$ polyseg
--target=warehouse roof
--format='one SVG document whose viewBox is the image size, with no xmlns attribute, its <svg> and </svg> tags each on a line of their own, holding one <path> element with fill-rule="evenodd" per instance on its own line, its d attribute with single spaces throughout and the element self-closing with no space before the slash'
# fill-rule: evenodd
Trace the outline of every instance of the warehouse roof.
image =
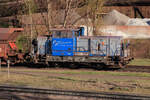
<svg viewBox="0 0 150 100">
<path fill-rule="evenodd" d="M 150 0 L 106 0 L 106 1 L 105 5 L 108 6 L 126 6 L 130 5 L 133 6 L 131 5 L 136 6 L 149 6 L 150 4 Z"/>
<path fill-rule="evenodd" d="M 18 36 L 18 32 L 24 31 L 23 30 L 23 28 L 0 28 L 0 41 L 6 41 L 10 39 L 11 39 L 11 40 L 16 38 Z M 16 33 L 17 31 L 17 35 Z"/>
</svg>

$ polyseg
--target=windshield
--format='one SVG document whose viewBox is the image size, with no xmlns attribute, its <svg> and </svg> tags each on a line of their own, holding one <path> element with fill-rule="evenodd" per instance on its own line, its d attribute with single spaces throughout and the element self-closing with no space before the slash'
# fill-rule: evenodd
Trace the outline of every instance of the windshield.
<svg viewBox="0 0 150 100">
<path fill-rule="evenodd" d="M 73 36 L 73 32 L 71 31 L 64 30 L 62 31 L 53 31 L 53 37 L 56 38 L 71 38 Z"/>
</svg>

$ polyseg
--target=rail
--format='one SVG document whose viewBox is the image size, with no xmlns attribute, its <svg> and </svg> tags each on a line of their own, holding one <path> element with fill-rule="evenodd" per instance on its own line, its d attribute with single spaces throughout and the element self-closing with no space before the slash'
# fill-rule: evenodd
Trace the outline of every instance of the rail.
<svg viewBox="0 0 150 100">
<path fill-rule="evenodd" d="M 58 90 L 43 89 L 33 88 L 18 87 L 4 86 L 0 86 L 0 91 L 7 92 L 23 93 L 41 94 L 54 95 L 72 96 L 81 97 L 95 98 L 104 99 L 110 99 L 110 100 L 112 99 L 115 100 L 113 99 L 118 100 L 150 100 L 150 96 L 142 96 L 134 95 L 113 93 L 99 92 L 80 92 L 74 91 Z"/>
</svg>

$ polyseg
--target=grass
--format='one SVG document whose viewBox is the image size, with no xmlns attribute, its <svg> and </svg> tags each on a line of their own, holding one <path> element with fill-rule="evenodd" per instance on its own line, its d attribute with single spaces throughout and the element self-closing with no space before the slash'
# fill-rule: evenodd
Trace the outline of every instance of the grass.
<svg viewBox="0 0 150 100">
<path fill-rule="evenodd" d="M 100 91 L 111 92 L 132 93 L 143 94 L 143 93 L 150 94 L 150 79 L 149 81 L 150 74 L 148 73 L 144 73 L 116 72 L 106 71 L 78 70 L 71 70 L 67 69 L 63 70 L 64 69 L 59 70 L 53 69 L 35 69 L 11 68 L 10 71 L 10 76 L 8 79 L 7 74 L 7 70 L 6 68 L 2 68 L 2 70 L 0 73 L 0 85 L 5 85 L 20 86 L 31 87 L 40 88 L 59 89 L 69 90 L 86 91 L 91 91 L 96 92 Z"/>
<path fill-rule="evenodd" d="M 89 71 L 85 70 L 80 71 L 82 70 L 68 70 L 70 69 L 66 70 L 58 70 L 52 69 L 54 70 L 48 69 L 47 70 L 41 69 L 42 70 L 36 69 L 28 70 L 24 69 L 26 70 L 20 69 L 22 70 L 17 69 L 16 71 L 16 69 L 12 69 L 12 71 L 27 72 L 33 72 L 31 73 L 36 72 L 42 73 L 55 74 L 65 74 L 70 75 L 68 74 L 73 75 L 104 75 L 119 76 L 128 76 L 143 77 L 150 77 L 150 74 L 148 73 L 133 72 L 132 73 L 130 72 L 120 72 L 106 71 L 91 71 L 87 70 Z M 5 70 L 6 72 L 6 69 Z"/>
<path fill-rule="evenodd" d="M 129 65 L 144 66 L 150 66 L 150 59 L 136 59 L 132 61 Z"/>
<path fill-rule="evenodd" d="M 60 75 L 58 74 L 62 75 L 60 74 L 75 75 L 104 75 L 119 76 L 127 76 L 142 77 L 150 77 L 150 74 L 148 73 L 134 72 L 121 72 L 107 71 L 96 71 L 92 70 L 94 71 L 90 70 L 71 70 L 67 69 L 63 70 L 64 69 L 59 70 L 51 69 L 19 69 L 11 68 L 10 71 L 15 72 L 15 71 L 20 72 L 25 72 L 38 73 L 51 74 Z M 7 69 L 3 68 L 3 71 L 7 71 Z"/>
</svg>

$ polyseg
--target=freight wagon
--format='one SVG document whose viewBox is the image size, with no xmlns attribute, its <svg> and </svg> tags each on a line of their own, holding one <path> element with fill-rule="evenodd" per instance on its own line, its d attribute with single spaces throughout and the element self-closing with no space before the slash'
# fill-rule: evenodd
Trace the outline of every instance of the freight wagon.
<svg viewBox="0 0 150 100">
<path fill-rule="evenodd" d="M 35 63 L 44 63 L 49 65 L 54 64 L 63 64 L 68 65 L 66 64 L 71 64 L 70 68 L 71 67 L 74 67 L 79 64 L 87 64 L 95 66 L 118 67 L 123 67 L 129 63 L 132 59 L 130 51 L 130 44 L 129 42 L 125 43 L 123 42 L 123 38 L 119 36 L 84 36 L 84 29 L 82 26 L 81 28 L 73 29 L 51 29 L 51 35 L 40 36 L 36 39 L 33 42 L 34 51 L 32 56 L 34 60 L 32 61 Z"/>
<path fill-rule="evenodd" d="M 21 28 L 0 28 L 0 62 L 2 62 L 2 64 L 6 64 L 8 60 L 12 63 L 10 64 L 14 64 L 20 61 L 21 60 L 23 60 L 23 58 L 22 54 L 18 52 L 18 49 L 15 42 L 16 37 L 24 30 Z"/>
</svg>

